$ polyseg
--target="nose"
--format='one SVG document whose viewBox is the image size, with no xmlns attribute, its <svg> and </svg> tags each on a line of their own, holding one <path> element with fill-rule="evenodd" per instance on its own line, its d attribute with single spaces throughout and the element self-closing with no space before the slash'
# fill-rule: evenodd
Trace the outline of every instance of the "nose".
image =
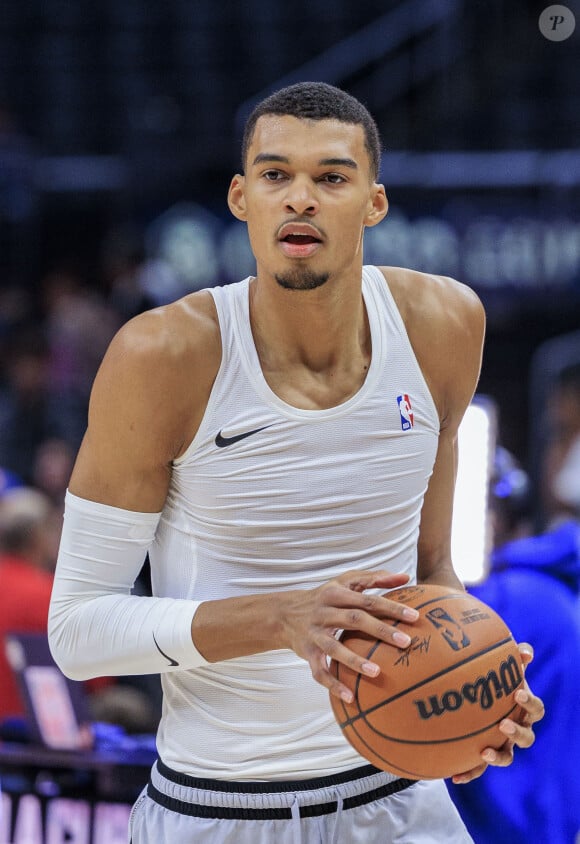
<svg viewBox="0 0 580 844">
<path fill-rule="evenodd" d="M 315 215 L 319 209 L 319 202 L 315 195 L 313 183 L 308 179 L 297 177 L 290 181 L 284 200 L 285 209 L 287 213 L 299 215 Z"/>
</svg>

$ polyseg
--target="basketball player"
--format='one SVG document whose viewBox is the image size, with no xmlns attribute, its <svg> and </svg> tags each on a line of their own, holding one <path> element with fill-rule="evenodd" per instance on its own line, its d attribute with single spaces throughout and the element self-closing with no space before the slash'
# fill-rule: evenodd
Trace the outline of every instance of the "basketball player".
<svg viewBox="0 0 580 844">
<path fill-rule="evenodd" d="M 199 292 L 130 321 L 113 341 L 94 384 L 87 431 L 71 478 L 50 625 L 51 646 L 65 674 L 78 679 L 100 674 L 162 672 L 165 705 L 158 733 L 159 760 L 132 813 L 132 843 L 226 844 L 464 842 L 470 839 L 441 782 L 411 782 L 371 768 L 347 743 L 333 718 L 327 692 L 350 699 L 350 692 L 329 674 L 328 657 L 374 677 L 378 667 L 359 658 L 337 640 L 338 629 L 361 629 L 399 649 L 411 641 L 392 622 L 415 619 L 415 612 L 381 596 L 384 591 L 416 579 L 461 588 L 449 555 L 457 428 L 475 389 L 481 362 L 484 314 L 475 294 L 455 281 L 398 268 L 362 267 L 363 228 L 378 224 L 388 212 L 384 188 L 377 183 L 380 147 L 376 125 L 359 101 L 326 84 L 304 83 L 282 90 L 260 104 L 248 120 L 243 145 L 243 175 L 233 176 L 228 199 L 233 216 L 246 222 L 257 265 L 256 276 L 226 287 Z M 465 780 L 481 774 L 487 763 L 509 764 L 515 746 L 533 743 L 532 723 L 541 717 L 542 703 L 529 691 L 516 693 L 526 713 L 525 725 L 505 721 L 506 747 L 485 753 L 476 771 L 460 772 Z M 147 551 L 151 562 L 154 597 L 129 595 Z"/>
</svg>

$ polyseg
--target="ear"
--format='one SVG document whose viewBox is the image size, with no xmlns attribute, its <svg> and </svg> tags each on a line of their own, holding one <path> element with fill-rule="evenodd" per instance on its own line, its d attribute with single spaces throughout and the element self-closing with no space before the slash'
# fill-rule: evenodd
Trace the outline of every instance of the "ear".
<svg viewBox="0 0 580 844">
<path fill-rule="evenodd" d="M 364 223 L 368 228 L 376 225 L 387 215 L 389 205 L 383 185 L 375 183 L 372 188 L 372 194 L 369 201 L 369 208 Z"/>
<path fill-rule="evenodd" d="M 244 191 L 245 183 L 244 175 L 236 174 L 233 178 L 230 185 L 228 193 L 228 205 L 232 214 L 239 220 L 246 221 L 246 204 Z"/>
</svg>

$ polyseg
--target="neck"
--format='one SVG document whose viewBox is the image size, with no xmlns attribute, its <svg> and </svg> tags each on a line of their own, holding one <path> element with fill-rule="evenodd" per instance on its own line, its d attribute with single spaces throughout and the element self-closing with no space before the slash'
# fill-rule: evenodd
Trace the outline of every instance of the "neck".
<svg viewBox="0 0 580 844">
<path fill-rule="evenodd" d="M 355 282 L 351 277 L 346 284 L 332 278 L 324 285 L 313 290 L 289 290 L 281 288 L 274 279 L 263 280 L 263 276 L 252 280 L 250 288 L 250 320 L 256 346 L 263 367 L 280 369 L 289 366 L 303 366 L 315 372 L 329 372 L 354 366 L 358 369 L 362 360 L 370 358 L 370 334 L 366 312 L 362 296 L 362 272 Z"/>
</svg>

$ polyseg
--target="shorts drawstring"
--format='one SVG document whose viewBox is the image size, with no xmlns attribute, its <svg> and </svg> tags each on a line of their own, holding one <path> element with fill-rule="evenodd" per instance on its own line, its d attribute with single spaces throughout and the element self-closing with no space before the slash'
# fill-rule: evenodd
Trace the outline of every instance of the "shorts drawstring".
<svg viewBox="0 0 580 844">
<path fill-rule="evenodd" d="M 291 806 L 291 813 L 294 844 L 301 844 L 302 840 L 301 836 L 300 813 L 300 808 L 297 794 L 294 794 Z"/>
<path fill-rule="evenodd" d="M 293 844 L 302 844 L 301 828 L 300 821 L 300 807 L 297 794 L 294 794 L 291 806 L 291 812 L 293 835 Z M 344 800 L 337 788 L 333 790 L 337 805 L 336 814 L 334 824 L 331 844 L 338 844 L 340 832 L 341 818 L 344 804 Z"/>
<path fill-rule="evenodd" d="M 341 818 L 342 814 L 344 801 L 342 797 L 336 789 L 335 792 L 337 803 L 337 808 L 332 840 L 332 844 L 338 844 L 339 838 Z"/>
<path fill-rule="evenodd" d="M 372 803 L 416 785 L 416 781 L 401 779 L 368 765 L 354 769 L 308 780 L 263 782 L 259 781 L 234 782 L 199 778 L 173 770 L 160 759 L 153 766 L 145 796 L 163 808 L 179 815 L 193 818 L 222 820 L 229 822 L 239 821 L 242 828 L 245 823 L 274 822 L 277 826 L 286 823 L 286 835 L 293 844 L 303 844 L 308 828 L 325 830 L 325 840 L 332 844 L 339 844 L 349 824 L 349 810 Z M 250 840 L 244 833 L 243 841 Z"/>
</svg>

